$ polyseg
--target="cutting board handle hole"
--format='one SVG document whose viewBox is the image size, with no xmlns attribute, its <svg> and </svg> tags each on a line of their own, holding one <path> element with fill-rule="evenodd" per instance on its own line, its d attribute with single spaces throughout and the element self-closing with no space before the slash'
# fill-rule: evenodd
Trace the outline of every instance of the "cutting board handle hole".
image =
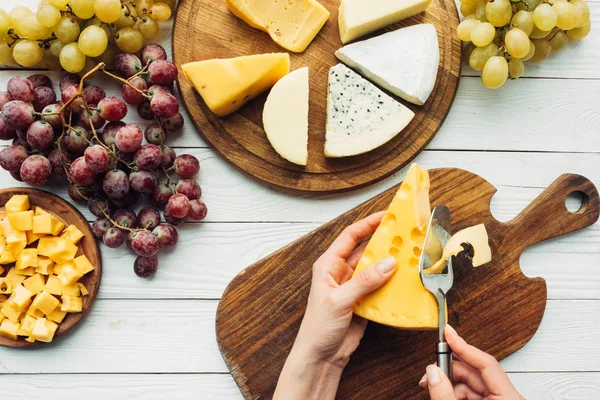
<svg viewBox="0 0 600 400">
<path fill-rule="evenodd" d="M 589 202 L 589 196 L 585 193 L 581 191 L 574 191 L 567 195 L 565 202 L 566 207 L 569 212 L 576 214 L 583 213 L 585 210 Z"/>
</svg>

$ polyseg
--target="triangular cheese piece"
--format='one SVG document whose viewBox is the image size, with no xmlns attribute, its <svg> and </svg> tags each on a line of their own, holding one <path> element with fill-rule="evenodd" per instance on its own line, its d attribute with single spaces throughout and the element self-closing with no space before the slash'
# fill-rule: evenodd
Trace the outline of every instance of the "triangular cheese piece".
<svg viewBox="0 0 600 400">
<path fill-rule="evenodd" d="M 279 80 L 272 88 L 265 103 L 263 113 L 263 124 L 268 139 L 273 147 L 281 157 L 293 163 L 306 166 L 308 156 L 308 119 L 309 97 L 309 69 L 305 67 L 294 71 Z"/>
<path fill-rule="evenodd" d="M 326 157 L 343 157 L 356 155 L 368 152 L 388 142 L 406 127 L 414 116 L 413 112 L 342 64 L 338 64 L 330 69 L 328 84 L 327 113 L 325 152 Z"/>
<path fill-rule="evenodd" d="M 437 33 L 435 27 L 431 24 L 418 24 L 390 32 L 370 39 L 345 46 L 336 52 L 336 56 L 347 65 L 357 70 L 364 76 L 390 92 L 414 104 L 421 105 L 425 103 L 433 90 L 436 80 L 439 63 L 439 53 Z"/>
<path fill-rule="evenodd" d="M 236 111 L 249 101 L 273 86 L 278 80 L 289 72 L 290 61 L 288 53 L 271 53 L 265 54 L 246 56 L 228 59 L 214 59 L 183 64 L 182 68 L 186 76 L 194 86 L 212 112 L 218 116 L 224 116 Z"/>
</svg>

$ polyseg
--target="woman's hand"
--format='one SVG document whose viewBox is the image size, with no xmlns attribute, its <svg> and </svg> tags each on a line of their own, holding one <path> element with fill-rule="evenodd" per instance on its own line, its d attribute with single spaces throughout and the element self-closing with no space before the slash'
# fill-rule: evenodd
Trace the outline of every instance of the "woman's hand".
<svg viewBox="0 0 600 400">
<path fill-rule="evenodd" d="M 446 339 L 452 350 L 455 358 L 453 365 L 453 374 L 456 385 L 454 387 L 444 373 L 436 365 L 429 365 L 419 384 L 424 388 L 428 388 L 432 400 L 524 400 L 524 398 L 519 394 L 498 362 L 494 357 L 466 343 L 453 328 L 447 325 L 445 331 Z"/>
<path fill-rule="evenodd" d="M 363 270 L 352 278 L 356 266 L 367 244 L 355 248 L 359 243 L 373 233 L 378 227 L 386 212 L 381 212 L 370 216 L 346 228 L 330 247 L 314 264 L 312 282 L 306 312 L 300 327 L 296 340 L 280 376 L 274 399 L 334 399 L 342 371 L 347 364 L 351 355 L 357 348 L 366 328 L 367 321 L 353 314 L 354 305 L 359 299 L 383 286 L 392 276 L 396 266 L 396 260 L 392 257 Z"/>
</svg>

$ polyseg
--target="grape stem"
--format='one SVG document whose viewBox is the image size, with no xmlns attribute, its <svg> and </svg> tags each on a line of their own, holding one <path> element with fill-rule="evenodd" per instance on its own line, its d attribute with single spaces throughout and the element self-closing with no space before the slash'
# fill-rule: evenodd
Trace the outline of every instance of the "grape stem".
<svg viewBox="0 0 600 400">
<path fill-rule="evenodd" d="M 137 92 L 144 96 L 147 100 L 151 99 L 151 96 L 145 91 L 143 91 L 139 89 L 132 85 L 129 81 L 115 75 L 109 72 L 103 67 L 102 66 L 102 71 L 107 75 L 111 77 L 121 83 L 127 85 Z"/>
<path fill-rule="evenodd" d="M 131 228 L 124 226 L 120 225 L 110 217 L 110 215 L 106 212 L 104 208 L 100 208 L 100 209 L 105 217 L 106 218 L 111 222 L 113 226 L 119 229 L 124 230 L 131 232 L 140 232 L 138 231 L 148 230 L 146 227 L 142 228 Z"/>
<path fill-rule="evenodd" d="M 141 75 L 147 71 L 148 65 L 147 63 L 142 69 L 135 74 L 128 78 L 127 81 L 131 81 L 132 79 Z"/>
</svg>

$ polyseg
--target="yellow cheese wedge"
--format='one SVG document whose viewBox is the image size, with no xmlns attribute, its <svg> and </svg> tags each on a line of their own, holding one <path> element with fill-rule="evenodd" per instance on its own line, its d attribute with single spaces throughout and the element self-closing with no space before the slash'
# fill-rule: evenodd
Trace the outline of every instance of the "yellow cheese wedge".
<svg viewBox="0 0 600 400">
<path fill-rule="evenodd" d="M 329 11 L 315 0 L 287 0 L 283 1 L 271 0 L 226 0 L 226 4 L 231 12 L 252 27 L 268 33 L 274 42 L 286 49 L 295 52 L 301 52 L 305 50 L 329 18 Z"/>
<path fill-rule="evenodd" d="M 273 86 L 278 80 L 289 72 L 290 61 L 288 53 L 271 53 L 257 55 L 245 56 L 229 59 L 214 59 L 183 64 L 182 68 L 186 76 L 192 83 L 211 111 L 218 116 L 223 117 L 236 111 L 249 101 Z"/>
</svg>

